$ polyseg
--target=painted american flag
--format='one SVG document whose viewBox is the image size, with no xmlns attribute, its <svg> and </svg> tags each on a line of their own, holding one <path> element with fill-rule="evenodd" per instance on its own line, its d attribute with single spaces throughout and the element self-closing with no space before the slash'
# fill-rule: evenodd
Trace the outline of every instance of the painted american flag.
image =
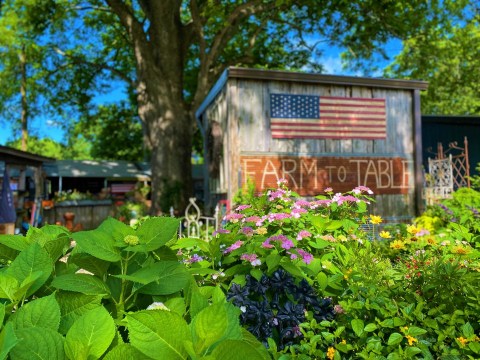
<svg viewBox="0 0 480 360">
<path fill-rule="evenodd" d="M 328 97 L 309 95 L 270 94 L 270 114 L 272 138 L 355 139 L 386 139 L 386 116 L 385 99 L 361 98 Z"/>
</svg>

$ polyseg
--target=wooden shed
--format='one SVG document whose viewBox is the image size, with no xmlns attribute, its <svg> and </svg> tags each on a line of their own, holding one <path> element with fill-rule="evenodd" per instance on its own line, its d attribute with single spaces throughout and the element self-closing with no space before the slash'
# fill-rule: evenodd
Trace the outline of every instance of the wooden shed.
<svg viewBox="0 0 480 360">
<path fill-rule="evenodd" d="M 280 178 L 285 178 L 292 190 L 305 197 L 321 194 L 325 188 L 332 187 L 335 192 L 347 192 L 360 185 L 367 186 L 374 191 L 376 199 L 373 211 L 392 221 L 408 220 L 420 211 L 423 206 L 421 194 L 423 181 L 422 162 L 420 91 L 427 88 L 427 82 L 387 79 L 328 75 L 231 67 L 224 72 L 195 114 L 204 135 L 206 205 L 213 206 L 220 199 L 230 200 L 249 178 L 255 182 L 258 191 L 274 187 Z"/>
</svg>

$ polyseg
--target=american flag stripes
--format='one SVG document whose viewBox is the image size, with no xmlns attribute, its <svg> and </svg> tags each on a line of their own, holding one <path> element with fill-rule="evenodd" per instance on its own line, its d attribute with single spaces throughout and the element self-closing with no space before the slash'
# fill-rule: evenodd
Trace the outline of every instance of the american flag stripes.
<svg viewBox="0 0 480 360">
<path fill-rule="evenodd" d="M 270 94 L 271 128 L 272 138 L 354 139 L 386 139 L 386 118 L 385 99 L 361 98 L 328 97 L 308 95 Z"/>
</svg>

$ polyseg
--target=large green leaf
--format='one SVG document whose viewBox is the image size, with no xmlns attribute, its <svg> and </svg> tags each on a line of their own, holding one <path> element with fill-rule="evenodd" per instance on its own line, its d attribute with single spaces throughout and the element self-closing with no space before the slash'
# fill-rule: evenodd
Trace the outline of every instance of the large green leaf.
<svg viewBox="0 0 480 360">
<path fill-rule="evenodd" d="M 257 347 L 247 342 L 240 340 L 225 340 L 220 343 L 212 352 L 211 354 L 214 359 L 221 360 L 225 359 L 234 360 L 265 360 L 270 358 L 267 354 Z"/>
<path fill-rule="evenodd" d="M 4 360 L 7 356 L 10 351 L 18 342 L 18 340 L 14 332 L 13 327 L 11 323 L 7 323 L 3 329 L 0 333 L 0 360 Z"/>
<path fill-rule="evenodd" d="M 394 346 L 399 344 L 403 339 L 403 335 L 399 333 L 393 332 L 389 337 L 387 344 L 390 346 Z"/>
<path fill-rule="evenodd" d="M 129 344 L 120 344 L 107 353 L 103 360 L 131 360 L 133 359 L 138 360 L 147 360 L 151 359 Z"/>
<path fill-rule="evenodd" d="M 19 330 L 16 331 L 16 335 L 22 340 L 11 350 L 10 356 L 12 360 L 61 360 L 65 359 L 64 344 L 64 339 L 59 333 L 53 330 L 41 327 L 32 327 Z"/>
<path fill-rule="evenodd" d="M 137 235 L 139 238 L 139 243 L 143 245 L 146 251 L 153 251 L 164 245 L 176 235 L 180 223 L 178 219 L 170 217 L 154 217 L 148 219 L 140 225 L 140 226 L 137 230 Z"/>
<path fill-rule="evenodd" d="M 7 275 L 4 273 L 0 273 L 0 298 L 8 299 L 13 300 L 15 297 L 15 293 L 19 286 L 18 281 L 15 277 Z"/>
<path fill-rule="evenodd" d="M 187 354 L 182 342 L 188 340 L 190 336 L 187 323 L 180 315 L 172 312 L 161 310 L 147 310 L 127 315 L 127 325 L 129 332 L 130 341 L 133 346 L 146 355 L 154 359 L 167 359 L 171 360 L 180 359 L 185 359 Z"/>
<path fill-rule="evenodd" d="M 78 252 L 71 255 L 68 260 L 69 263 L 73 263 L 81 268 L 86 270 L 100 277 L 102 277 L 106 272 L 110 264 L 110 262 L 97 258 L 87 253 Z"/>
<path fill-rule="evenodd" d="M 78 360 L 83 360 L 100 358 L 110 345 L 115 335 L 116 327 L 113 319 L 104 307 L 101 306 L 89 311 L 76 320 L 67 333 L 65 343 L 65 351 L 68 358 Z"/>
<path fill-rule="evenodd" d="M 351 322 L 352 328 L 356 335 L 360 337 L 364 332 L 364 324 L 363 320 L 359 319 L 353 319 Z"/>
<path fill-rule="evenodd" d="M 49 278 L 53 268 L 52 262 L 49 255 L 46 250 L 42 248 L 39 244 L 33 242 L 28 248 L 21 252 L 6 271 L 7 274 L 16 278 L 20 284 L 30 277 L 31 277 L 33 272 L 40 272 L 41 274 L 31 285 L 26 293 L 27 296 L 31 295 L 41 287 L 47 280 Z"/>
<path fill-rule="evenodd" d="M 216 343 L 223 340 L 228 339 L 238 340 L 242 339 L 242 334 L 238 319 L 239 311 L 236 307 L 229 303 L 219 303 L 206 307 L 196 315 L 190 326 L 192 330 L 195 351 L 198 353 L 202 353 L 207 349 L 211 348 Z"/>
<path fill-rule="evenodd" d="M 16 331 L 20 329 L 34 327 L 51 329 L 56 332 L 58 329 L 60 322 L 60 308 L 53 293 L 51 295 L 31 301 L 22 306 L 12 315 L 10 319 Z"/>
<path fill-rule="evenodd" d="M 19 253 L 19 251 L 6 246 L 2 244 L 0 244 L 0 259 L 2 259 L 8 261 L 12 261 L 16 258 Z M 1 235 L 0 235 L 1 238 L 3 236 Z"/>
<path fill-rule="evenodd" d="M 46 242 L 56 239 L 60 235 L 64 235 L 69 236 L 69 231 L 64 227 L 56 225 L 50 225 L 46 224 L 40 228 L 30 227 L 28 230 L 26 237 L 30 241 L 39 243 L 42 247 Z"/>
<path fill-rule="evenodd" d="M 53 262 L 59 259 L 68 249 L 70 245 L 70 237 L 66 234 L 62 233 L 56 237 L 46 242 L 43 246 L 49 255 Z"/>
<path fill-rule="evenodd" d="M 5 315 L 5 305 L 2 303 L 0 303 L 0 330 L 2 329 L 3 325 L 3 323 Z"/>
<path fill-rule="evenodd" d="M 147 268 L 142 269 L 131 275 L 130 280 L 134 281 L 141 280 L 143 275 L 149 279 L 155 279 L 146 285 L 139 288 L 137 292 L 150 295 L 167 295 L 172 294 L 181 290 L 187 285 L 191 277 L 191 276 L 183 264 L 173 261 L 161 261 L 156 263 L 155 263 Z"/>
<path fill-rule="evenodd" d="M 60 226 L 54 225 L 46 225 L 41 228 L 30 227 L 25 238 L 27 242 L 32 243 L 36 243 L 46 250 L 50 257 L 54 263 L 59 257 L 63 255 L 68 248 L 70 244 L 70 240 L 69 231 L 65 228 Z"/>
<path fill-rule="evenodd" d="M 14 296 L 15 299 L 20 299 L 27 295 L 27 293 L 31 287 L 36 281 L 42 277 L 44 273 L 41 271 L 35 271 L 31 273 L 30 273 L 22 282 L 16 290 Z"/>
<path fill-rule="evenodd" d="M 66 274 L 57 277 L 52 281 L 51 285 L 56 288 L 62 290 L 78 292 L 87 295 L 109 295 L 109 289 L 105 283 L 95 276 L 90 275 L 86 274 Z"/>
<path fill-rule="evenodd" d="M 86 295 L 78 293 L 68 292 L 59 292 L 55 294 L 58 303 L 60 307 L 61 315 L 59 330 L 58 331 L 63 334 L 66 334 L 75 321 L 90 310 L 94 309 L 100 306 L 102 296 Z"/>
<path fill-rule="evenodd" d="M 18 251 L 22 251 L 26 249 L 33 241 L 28 239 L 25 237 L 21 235 L 0 235 L 0 244 L 2 244 L 10 248 Z"/>
<path fill-rule="evenodd" d="M 97 229 L 89 231 L 83 231 L 72 234 L 72 238 L 76 241 L 78 246 L 85 252 L 89 253 L 91 255 L 100 259 L 112 262 L 116 262 L 121 260 L 120 251 L 115 245 L 115 241 L 122 241 L 125 236 L 134 232 L 131 228 L 119 221 L 112 218 L 107 218 Z"/>
</svg>

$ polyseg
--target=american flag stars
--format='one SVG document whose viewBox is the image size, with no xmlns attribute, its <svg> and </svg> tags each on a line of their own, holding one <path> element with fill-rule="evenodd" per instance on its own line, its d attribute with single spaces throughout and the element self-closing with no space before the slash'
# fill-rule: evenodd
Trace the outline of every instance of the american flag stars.
<svg viewBox="0 0 480 360">
<path fill-rule="evenodd" d="M 300 95 L 278 94 L 271 94 L 271 117 L 276 118 L 297 118 L 318 119 L 320 114 L 319 97 L 311 95 Z"/>
</svg>

